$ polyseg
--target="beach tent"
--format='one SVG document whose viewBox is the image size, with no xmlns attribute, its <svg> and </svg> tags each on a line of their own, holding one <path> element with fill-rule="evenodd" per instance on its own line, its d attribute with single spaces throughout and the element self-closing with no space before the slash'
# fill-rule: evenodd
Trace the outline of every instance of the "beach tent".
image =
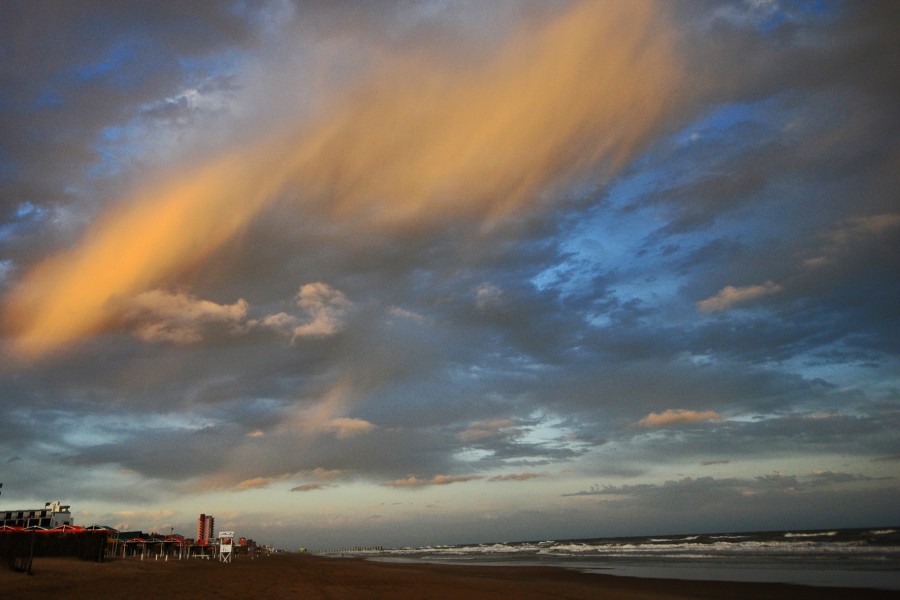
<svg viewBox="0 0 900 600">
<path fill-rule="evenodd" d="M 0 533 L 7 532 L 20 532 L 25 531 L 25 527 L 17 526 L 4 525 L 0 527 Z"/>
</svg>

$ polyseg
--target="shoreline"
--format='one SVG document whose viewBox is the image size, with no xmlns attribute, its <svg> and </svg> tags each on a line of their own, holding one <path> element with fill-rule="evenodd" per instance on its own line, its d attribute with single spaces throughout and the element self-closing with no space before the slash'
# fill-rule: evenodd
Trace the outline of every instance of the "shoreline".
<svg viewBox="0 0 900 600">
<path fill-rule="evenodd" d="M 545 561 L 538 562 L 489 559 L 467 562 L 442 558 L 413 558 L 389 556 L 359 557 L 375 562 L 411 564 L 428 564 L 497 567 L 555 567 L 583 573 L 652 580 L 713 581 L 738 584 L 745 583 L 759 583 L 782 584 L 816 587 L 851 588 L 864 590 L 873 589 L 892 591 L 900 595 L 900 571 L 887 569 L 866 571 L 855 569 L 836 569 L 831 565 L 825 569 L 791 566 L 784 569 L 781 565 L 733 566 L 714 561 L 668 561 L 664 560 L 606 563 L 602 565 L 586 561 L 581 563 Z"/>
<path fill-rule="evenodd" d="M 551 597 L 620 600 L 669 600 L 695 598 L 748 600 L 868 598 L 900 598 L 898 591 L 863 588 L 819 587 L 778 583 L 709 581 L 646 578 L 583 572 L 555 566 L 491 566 L 385 562 L 356 558 L 333 558 L 296 554 L 251 558 L 242 555 L 230 564 L 195 559 L 160 561 L 156 560 L 120 559 L 99 563 L 67 558 L 35 558 L 32 576 L 0 567 L 0 593 L 7 598 L 69 598 L 73 600 L 104 598 L 131 598 L 136 594 L 146 597 L 245 599 L 251 594 L 274 600 L 293 598 L 334 598 L 454 599 L 464 597 L 474 600 L 502 597 L 533 599 Z"/>
</svg>

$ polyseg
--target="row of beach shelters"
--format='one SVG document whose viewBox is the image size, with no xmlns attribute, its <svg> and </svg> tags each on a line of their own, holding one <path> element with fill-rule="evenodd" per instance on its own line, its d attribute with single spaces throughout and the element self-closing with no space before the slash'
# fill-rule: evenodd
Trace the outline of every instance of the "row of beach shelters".
<svg viewBox="0 0 900 600">
<path fill-rule="evenodd" d="M 168 535 L 150 534 L 139 531 L 130 531 L 128 532 L 116 532 L 111 536 L 110 541 L 114 546 L 114 556 L 125 558 L 130 557 L 138 557 L 142 559 L 161 560 L 195 558 L 215 558 L 217 547 L 206 544 L 198 543 L 177 534 Z"/>
<path fill-rule="evenodd" d="M 0 528 L 0 534 L 6 533 L 69 534 L 89 533 L 94 534 L 102 532 L 106 534 L 106 550 L 100 553 L 107 557 L 136 558 L 158 560 L 193 558 L 204 558 L 211 559 L 217 557 L 218 546 L 204 541 L 196 542 L 192 539 L 187 539 L 178 534 L 164 535 L 139 531 L 119 531 L 109 526 L 97 525 L 86 527 L 65 524 L 50 528 L 34 525 L 27 527 L 3 524 Z"/>
<path fill-rule="evenodd" d="M 46 527 L 35 524 L 25 526 L 6 523 L 0 526 L 0 557 L 29 573 L 32 557 L 57 556 L 75 556 L 90 560 L 102 561 L 112 556 L 114 548 L 109 544 L 109 535 L 110 529 L 98 526 L 88 528 L 66 524 L 61 524 L 54 527 Z"/>
<path fill-rule="evenodd" d="M 79 526 L 69 525 L 61 525 L 56 527 L 50 528 L 37 525 L 33 525 L 25 527 L 10 525 L 2 525 L 0 528 L 0 533 L 7 532 L 28 532 L 30 531 L 44 533 L 80 533 L 88 531 L 90 530 Z"/>
</svg>

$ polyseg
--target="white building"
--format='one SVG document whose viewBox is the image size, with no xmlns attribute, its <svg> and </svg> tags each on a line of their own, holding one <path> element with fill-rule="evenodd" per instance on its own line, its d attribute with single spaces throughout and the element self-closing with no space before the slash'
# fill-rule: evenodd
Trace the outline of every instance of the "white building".
<svg viewBox="0 0 900 600">
<path fill-rule="evenodd" d="M 69 507 L 57 501 L 46 503 L 43 509 L 0 510 L 0 525 L 24 527 L 38 526 L 48 528 L 52 528 L 62 525 L 75 525 Z"/>
</svg>

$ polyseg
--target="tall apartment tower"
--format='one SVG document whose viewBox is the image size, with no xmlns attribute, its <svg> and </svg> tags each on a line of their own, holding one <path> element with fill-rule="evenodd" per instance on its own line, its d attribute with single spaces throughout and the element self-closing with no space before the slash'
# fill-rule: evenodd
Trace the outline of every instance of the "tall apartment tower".
<svg viewBox="0 0 900 600">
<path fill-rule="evenodd" d="M 206 515 L 201 513 L 198 520 L 197 533 L 197 542 L 208 542 L 214 538 L 214 517 L 211 515 Z"/>
</svg>

